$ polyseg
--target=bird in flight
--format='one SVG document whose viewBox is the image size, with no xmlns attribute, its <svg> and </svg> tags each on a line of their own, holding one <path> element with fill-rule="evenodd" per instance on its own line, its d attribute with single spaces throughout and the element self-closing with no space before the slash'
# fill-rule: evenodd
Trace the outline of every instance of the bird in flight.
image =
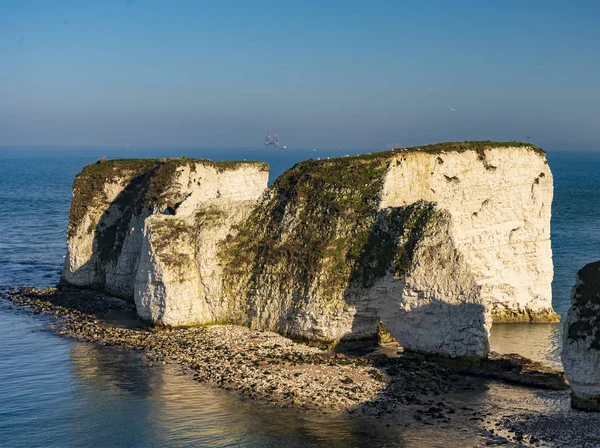
<svg viewBox="0 0 600 448">
<path fill-rule="evenodd" d="M 452 112 L 455 112 L 456 110 L 454 108 L 450 107 L 447 108 Z"/>
</svg>

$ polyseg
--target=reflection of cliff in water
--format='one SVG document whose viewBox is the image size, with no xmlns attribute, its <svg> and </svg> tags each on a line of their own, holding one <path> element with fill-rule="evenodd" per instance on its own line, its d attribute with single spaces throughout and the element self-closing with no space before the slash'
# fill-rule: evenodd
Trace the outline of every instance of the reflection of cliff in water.
<svg viewBox="0 0 600 448">
<path fill-rule="evenodd" d="M 0 446 L 50 446 L 81 447 L 114 446 L 130 447 L 225 446 L 413 447 L 434 446 L 448 448 L 484 446 L 486 440 L 479 436 L 481 427 L 498 429 L 495 424 L 501 417 L 526 412 L 555 416 L 570 423 L 569 397 L 567 391 L 543 391 L 469 377 L 453 379 L 450 393 L 425 397 L 435 406 L 441 400 L 457 411 L 450 422 L 417 421 L 409 407 L 400 406 L 391 413 L 385 413 L 375 418 L 364 418 L 360 409 L 352 415 L 316 413 L 306 414 L 300 409 L 283 409 L 266 405 L 193 381 L 190 375 L 183 375 L 177 366 L 147 367 L 145 358 L 140 353 L 58 338 L 40 330 L 33 316 L 12 312 L 4 312 L 0 302 L 0 317 L 4 324 L 0 328 L 0 361 L 8 361 L 1 373 L 0 402 L 6 405 L 0 421 Z M 486 417 L 483 421 L 474 417 L 474 412 Z"/>
<path fill-rule="evenodd" d="M 272 446 L 375 446 L 404 446 L 396 429 L 380 428 L 370 423 L 356 421 L 339 414 L 304 414 L 296 409 L 283 409 L 239 398 L 233 394 L 192 380 L 190 376 L 181 373 L 176 366 L 147 367 L 143 355 L 90 344 L 74 344 L 71 358 L 74 366 L 73 373 L 77 381 L 76 387 L 78 424 L 73 426 L 73 440 L 82 441 L 82 445 L 94 442 L 86 437 L 104 434 L 104 443 L 114 440 L 123 441 L 122 446 L 247 446 L 251 445 Z M 94 425 L 104 427 L 93 430 Z"/>
<path fill-rule="evenodd" d="M 299 409 L 270 406 L 194 381 L 175 365 L 148 367 L 142 354 L 93 344 L 76 343 L 72 349 L 73 374 L 76 380 L 74 405 L 77 423 L 72 425 L 70 438 L 82 446 L 100 445 L 118 441 L 121 446 L 234 446 L 357 447 L 361 446 L 384 447 L 404 447 L 443 446 L 447 448 L 474 446 L 481 442 L 478 423 L 467 420 L 469 416 L 457 417 L 450 423 L 429 426 L 416 421 L 408 408 L 399 407 L 396 412 L 375 417 L 362 417 L 360 409 L 352 415 L 323 411 L 307 413 Z M 478 408 L 489 393 L 484 379 L 467 378 L 455 387 L 460 403 Z M 431 397 L 437 401 L 442 397 Z"/>
<path fill-rule="evenodd" d="M 540 391 L 473 377 L 465 377 L 454 382 L 448 395 L 428 397 L 434 401 L 442 400 L 457 411 L 450 422 L 436 422 L 430 426 L 415 420 L 409 408 L 398 407 L 395 412 L 377 417 L 362 417 L 359 409 L 355 414 L 316 412 L 306 413 L 299 409 L 270 406 L 197 382 L 174 365 L 148 367 L 142 354 L 94 344 L 74 343 L 71 354 L 74 378 L 72 412 L 63 417 L 69 426 L 69 440 L 77 441 L 77 446 L 109 445 L 154 447 L 165 446 L 234 446 L 357 447 L 361 446 L 396 447 L 442 446 L 449 448 L 480 445 L 486 441 L 481 436 L 483 428 L 496 428 L 494 422 L 505 416 L 526 412 L 554 414 L 568 409 L 568 393 L 564 391 Z M 541 330 L 536 338 L 529 338 L 527 345 L 542 346 L 545 337 L 551 337 L 553 325 L 530 325 Z M 488 416 L 489 422 L 474 417 L 471 411 Z M 528 331 L 528 326 L 511 324 L 510 329 L 523 327 L 523 332 Z"/>
<path fill-rule="evenodd" d="M 517 323 L 513 324 L 493 324 L 490 336 L 490 346 L 491 350 L 504 354 L 513 353 L 517 353 L 528 358 L 545 363 L 551 366 L 562 370 L 562 365 L 560 359 L 560 355 L 562 326 L 560 323 L 552 324 L 538 324 Z"/>
</svg>

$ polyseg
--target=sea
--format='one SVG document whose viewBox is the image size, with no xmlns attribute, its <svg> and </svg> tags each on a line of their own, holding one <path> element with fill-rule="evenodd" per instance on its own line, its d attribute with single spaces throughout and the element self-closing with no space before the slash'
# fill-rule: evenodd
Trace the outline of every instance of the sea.
<svg viewBox="0 0 600 448">
<path fill-rule="evenodd" d="M 429 443 L 437 437 L 432 431 L 415 431 L 409 424 L 390 429 L 338 415 L 305 414 L 294 410 L 272 408 L 196 382 L 177 367 L 172 365 L 148 367 L 142 355 L 59 337 L 52 333 L 52 320 L 0 301 L 0 447 L 131 447 L 336 446 L 439 446 Z M 304 150 L 242 149 L 88 148 L 0 148 L 0 287 L 27 285 L 42 287 L 55 285 L 59 278 L 66 250 L 65 239 L 73 178 L 84 166 L 101 158 L 198 157 L 214 160 L 261 160 L 271 165 L 270 182 L 297 162 L 312 158 L 338 157 L 371 151 L 367 150 Z M 551 228 L 554 267 L 553 306 L 560 315 L 566 314 L 576 273 L 584 264 L 600 259 L 600 152 L 550 151 L 547 156 L 554 178 L 554 195 Z M 491 340 L 492 349 L 505 353 L 514 352 L 559 366 L 561 324 L 519 325 L 494 325 Z M 464 433 L 457 430 L 457 436 L 440 438 L 439 447 L 470 446 Z"/>
</svg>

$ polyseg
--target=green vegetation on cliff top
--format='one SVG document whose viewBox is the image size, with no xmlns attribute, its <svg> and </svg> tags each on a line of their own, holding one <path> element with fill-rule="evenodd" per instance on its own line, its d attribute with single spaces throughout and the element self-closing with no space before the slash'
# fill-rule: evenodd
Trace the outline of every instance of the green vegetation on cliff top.
<svg viewBox="0 0 600 448">
<path fill-rule="evenodd" d="M 73 184 L 73 198 L 70 210 L 68 235 L 74 236 L 88 209 L 99 206 L 108 206 L 103 195 L 104 188 L 107 183 L 119 181 L 127 186 L 118 201 L 124 206 L 130 205 L 137 208 L 150 207 L 161 200 L 173 181 L 177 168 L 189 164 L 193 172 L 198 164 L 213 167 L 219 172 L 237 169 L 245 165 L 257 165 L 261 171 L 269 171 L 268 164 L 261 162 L 231 161 L 215 162 L 205 159 L 190 159 L 184 158 L 152 159 L 129 159 L 101 160 L 93 164 L 87 165 L 76 177 Z"/>
<path fill-rule="evenodd" d="M 545 155 L 545 151 L 534 144 L 514 141 L 506 142 L 496 142 L 487 140 L 484 141 L 445 142 L 404 148 L 395 148 L 395 149 L 354 156 L 356 158 L 368 158 L 389 157 L 397 155 L 400 153 L 406 154 L 419 152 L 431 154 L 438 154 L 450 152 L 455 152 L 462 153 L 468 151 L 473 151 L 480 152 L 489 149 L 519 147 L 526 147 L 541 155 Z"/>
<path fill-rule="evenodd" d="M 431 204 L 419 203 L 406 207 L 379 210 L 384 179 L 389 165 L 398 156 L 417 152 L 433 154 L 474 151 L 487 169 L 496 169 L 487 163 L 485 150 L 497 148 L 526 147 L 541 155 L 545 154 L 541 149 L 528 143 L 511 142 L 472 141 L 444 143 L 385 151 L 347 157 L 300 162 L 277 178 L 248 219 L 237 227 L 237 234 L 229 236 L 221 247 L 225 278 L 224 283 L 225 293 L 238 303 L 246 303 L 260 299 L 261 295 L 277 290 L 290 297 L 295 306 L 301 306 L 302 301 L 317 290 L 319 295 L 336 303 L 349 289 L 371 287 L 377 279 L 389 273 L 401 278 L 408 275 L 413 252 L 423 230 L 437 222 L 439 214 Z"/>
<path fill-rule="evenodd" d="M 465 141 L 463 142 L 446 142 L 403 148 L 397 148 L 389 150 L 343 157 L 328 160 L 338 160 L 343 161 L 362 160 L 385 159 L 403 154 L 417 153 L 438 154 L 454 152 L 461 153 L 469 151 L 475 151 L 481 155 L 484 150 L 499 148 L 526 147 L 545 157 L 545 151 L 537 146 L 530 143 L 519 142 L 515 141 L 505 142 L 483 141 Z"/>
<path fill-rule="evenodd" d="M 215 162 L 205 159 L 189 159 L 184 157 L 165 159 L 121 159 L 101 161 L 86 166 L 77 176 L 73 184 L 74 196 L 70 212 L 69 236 L 73 236 L 87 209 L 94 206 L 106 183 L 120 178 L 127 182 L 148 173 L 147 202 L 151 202 L 157 200 L 167 187 L 177 167 L 188 164 L 201 164 L 213 167 L 219 172 L 236 169 L 244 165 L 259 165 L 261 170 L 269 171 L 268 165 L 262 162 L 240 161 L 229 161 Z M 529 143 L 517 142 L 468 141 L 464 142 L 448 142 L 432 144 L 417 147 L 401 148 L 391 150 L 334 159 L 338 166 L 343 165 L 352 166 L 353 161 L 362 160 L 386 159 L 397 155 L 418 152 L 423 152 L 431 154 L 440 154 L 446 152 L 463 152 L 471 150 L 479 152 L 480 156 L 484 160 L 483 150 L 495 148 L 518 147 L 528 147 L 541 155 L 545 154 L 543 150 L 536 146 Z M 300 164 L 315 165 L 326 161 L 311 160 Z"/>
<path fill-rule="evenodd" d="M 283 295 L 291 295 L 295 308 L 315 292 L 335 307 L 349 289 L 371 287 L 377 279 L 391 273 L 398 277 L 407 276 L 415 245 L 423 229 L 435 220 L 437 215 L 431 204 L 419 203 L 403 208 L 379 210 L 380 196 L 390 160 L 385 158 L 356 158 L 349 158 L 301 162 L 278 178 L 262 201 L 239 227 L 236 236 L 229 236 L 221 247 L 221 258 L 224 262 L 225 292 L 232 300 L 243 303 L 257 299 L 267 291 L 280 290 Z"/>
</svg>

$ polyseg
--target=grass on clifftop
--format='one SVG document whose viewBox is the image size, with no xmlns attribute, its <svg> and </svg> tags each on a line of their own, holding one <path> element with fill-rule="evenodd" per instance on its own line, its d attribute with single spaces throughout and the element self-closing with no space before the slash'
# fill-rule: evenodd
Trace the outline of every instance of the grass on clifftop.
<svg viewBox="0 0 600 448">
<path fill-rule="evenodd" d="M 225 286 L 231 297 L 264 287 L 273 274 L 279 278 L 278 288 L 306 298 L 315 281 L 320 282 L 320 288 L 333 294 L 348 281 L 351 271 L 351 263 L 346 262 L 346 257 L 355 260 L 363 253 L 360 246 L 366 242 L 377 211 L 384 178 L 390 161 L 383 159 L 343 158 L 320 161 L 312 160 L 299 163 L 276 179 L 261 203 L 238 228 L 238 234 L 234 237 L 229 237 L 222 246 L 222 258 L 225 262 Z M 327 272 L 326 277 L 320 278 L 320 272 Z M 297 287 L 303 290 L 293 292 Z"/>
<path fill-rule="evenodd" d="M 158 162 L 154 159 L 124 159 L 120 160 L 99 161 L 93 164 L 87 165 L 76 177 L 73 183 L 73 197 L 70 209 L 69 220 L 68 236 L 71 237 L 75 235 L 88 210 L 100 205 L 104 205 L 106 199 L 103 195 L 104 188 L 107 183 L 122 179 L 128 183 L 132 180 L 146 173 L 155 167 Z"/>
<path fill-rule="evenodd" d="M 135 190 L 135 194 L 126 194 L 122 201 L 124 206 L 131 205 L 134 201 L 136 208 L 151 207 L 161 198 L 171 185 L 178 167 L 190 164 L 192 172 L 198 164 L 213 167 L 219 172 L 237 169 L 245 165 L 258 165 L 261 171 L 268 171 L 269 167 L 266 163 L 260 162 L 233 161 L 215 162 L 204 159 L 190 159 L 184 158 L 152 159 L 129 159 L 101 160 L 93 164 L 87 165 L 76 177 L 73 184 L 73 198 L 70 210 L 68 236 L 73 237 L 89 209 L 100 206 L 108 206 L 107 201 L 103 195 L 105 184 L 119 180 L 126 185 L 134 182 L 138 182 L 137 188 L 129 188 Z"/>
<path fill-rule="evenodd" d="M 383 158 L 363 158 L 359 157 L 301 162 L 278 178 L 249 218 L 239 226 L 237 235 L 228 237 L 221 247 L 221 257 L 224 267 L 224 292 L 235 302 L 243 304 L 258 300 L 271 300 L 264 295 L 276 290 L 291 299 L 293 308 L 300 306 L 311 294 L 316 293 L 335 308 L 349 289 L 372 287 L 377 280 L 391 272 L 398 278 L 408 275 L 414 248 L 424 228 L 437 218 L 437 214 L 431 204 L 419 203 L 403 208 L 379 210 L 380 196 L 390 160 Z"/>
<path fill-rule="evenodd" d="M 97 162 L 86 166 L 77 176 L 73 184 L 74 195 L 70 211 L 70 221 L 68 235 L 73 237 L 88 209 L 95 206 L 100 200 L 105 184 L 120 178 L 127 182 L 148 173 L 148 183 L 145 205 L 151 206 L 153 201 L 157 201 L 166 189 L 178 167 L 190 163 L 207 165 L 213 167 L 219 172 L 237 169 L 244 165 L 258 165 L 262 171 L 268 171 L 269 167 L 266 163 L 260 162 L 234 161 L 213 162 L 206 159 L 189 159 L 184 157 L 165 159 L 120 159 Z M 468 141 L 464 142 L 446 142 L 414 147 L 404 148 L 321 161 L 312 160 L 301 162 L 298 166 L 314 166 L 327 163 L 335 163 L 339 168 L 348 164 L 348 168 L 352 168 L 355 161 L 361 160 L 365 161 L 379 159 L 383 160 L 402 153 L 424 152 L 431 154 L 440 154 L 446 152 L 455 152 L 476 151 L 480 154 L 480 158 L 485 159 L 483 151 L 492 148 L 527 147 L 542 155 L 546 154 L 541 148 L 529 143 L 517 142 Z"/>
<path fill-rule="evenodd" d="M 541 155 L 545 155 L 545 152 L 537 146 L 530 143 L 520 142 L 516 141 L 500 142 L 486 140 L 484 141 L 445 142 L 406 148 L 405 150 L 409 152 L 414 152 L 419 151 L 434 154 L 438 154 L 442 152 L 459 152 L 459 153 L 471 150 L 475 151 L 485 149 L 517 147 L 528 147 Z"/>
<path fill-rule="evenodd" d="M 439 154 L 451 152 L 455 152 L 462 153 L 468 151 L 475 151 L 479 153 L 488 149 L 518 147 L 528 147 L 540 155 L 545 156 L 546 152 L 534 144 L 514 141 L 508 142 L 480 141 L 465 141 L 463 142 L 446 142 L 403 148 L 396 148 L 391 150 L 375 152 L 366 154 L 361 154 L 354 156 L 350 156 L 342 158 L 346 160 L 351 159 L 361 159 L 366 160 L 380 158 L 387 158 L 401 154 L 421 152 L 431 154 Z"/>
</svg>

